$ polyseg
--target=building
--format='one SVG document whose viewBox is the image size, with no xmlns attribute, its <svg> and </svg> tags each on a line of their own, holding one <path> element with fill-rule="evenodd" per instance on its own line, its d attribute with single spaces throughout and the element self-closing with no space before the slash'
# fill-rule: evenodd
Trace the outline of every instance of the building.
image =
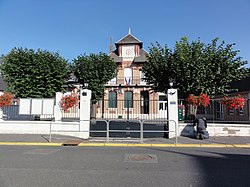
<svg viewBox="0 0 250 187">
<path fill-rule="evenodd" d="M 243 107 L 241 108 L 231 109 L 224 105 L 222 101 L 224 95 L 218 95 L 213 99 L 211 100 L 210 105 L 206 108 L 205 109 L 202 107 L 198 107 L 197 113 L 197 117 L 205 116 L 209 121 L 217 122 L 221 122 L 221 121 L 234 123 L 239 122 L 249 123 L 250 121 L 250 77 L 246 77 L 241 80 L 233 82 L 230 85 L 230 89 L 231 91 L 227 93 L 227 98 L 232 98 L 238 95 L 242 98 L 243 98 L 245 102 Z"/>
<path fill-rule="evenodd" d="M 233 82 L 230 86 L 232 91 L 228 94 L 228 97 L 233 97 L 239 95 L 243 98 L 245 99 L 245 103 L 243 107 L 244 108 L 230 109 L 229 109 L 224 106 L 220 107 L 222 108 L 217 107 L 222 111 L 222 114 L 223 120 L 228 121 L 250 121 L 250 77 L 246 77 L 241 80 Z"/>
<path fill-rule="evenodd" d="M 125 36 L 115 43 L 115 50 L 112 48 L 112 40 L 110 46 L 110 55 L 114 60 L 117 64 L 118 70 L 118 76 L 111 80 L 106 84 L 105 93 L 102 101 L 98 102 L 96 118 L 136 118 L 140 119 L 165 118 L 167 117 L 167 105 L 166 101 L 159 102 L 159 96 L 164 94 L 157 93 L 151 90 L 151 86 L 149 85 L 143 80 L 144 76 L 141 70 L 142 66 L 147 60 L 147 52 L 143 48 L 143 42 L 142 42 L 134 36 L 130 32 Z"/>
</svg>

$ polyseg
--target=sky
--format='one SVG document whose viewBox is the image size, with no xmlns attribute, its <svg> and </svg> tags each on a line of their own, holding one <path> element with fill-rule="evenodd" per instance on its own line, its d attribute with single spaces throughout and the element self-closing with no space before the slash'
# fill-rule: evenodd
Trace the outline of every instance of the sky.
<svg viewBox="0 0 250 187">
<path fill-rule="evenodd" d="M 240 50 L 238 55 L 248 62 L 247 67 L 250 67 L 250 0 L 125 0 L 121 1 L 117 0 L 0 0 L 0 55 L 9 53 L 13 47 L 24 47 L 37 50 L 38 48 L 58 53 L 70 62 L 80 54 L 98 53 L 100 52 L 109 53 L 110 36 L 114 44 L 127 34 L 131 28 L 131 34 L 143 42 L 143 48 L 147 51 L 151 44 L 157 41 L 162 45 L 167 45 L 172 49 L 176 41 L 179 41 L 183 36 L 187 36 L 191 42 L 200 38 L 201 42 L 210 43 L 212 39 L 219 37 L 220 41 L 224 40 L 227 43 L 235 43 L 234 50 Z"/>
</svg>

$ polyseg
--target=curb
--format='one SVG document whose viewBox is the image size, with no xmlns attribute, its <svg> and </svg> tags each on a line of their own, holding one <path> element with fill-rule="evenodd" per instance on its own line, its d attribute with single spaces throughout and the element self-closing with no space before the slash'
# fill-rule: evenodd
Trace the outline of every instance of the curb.
<svg viewBox="0 0 250 187">
<path fill-rule="evenodd" d="M 212 148 L 250 148 L 250 144 L 179 144 L 181 143 L 177 144 L 132 144 L 114 143 L 81 143 L 77 146 L 88 147 L 92 147 L 90 146 L 97 147 L 103 147 L 101 146 L 108 147 L 191 147 L 189 148 L 195 147 Z"/>
<path fill-rule="evenodd" d="M 26 146 L 60 146 L 63 144 L 61 143 L 48 143 L 44 142 L 46 143 L 36 142 L 0 142 L 0 145 L 11 145 Z"/>
<path fill-rule="evenodd" d="M 134 143 L 136 144 L 128 143 L 81 143 L 77 146 L 80 147 L 186 147 L 193 148 L 197 147 L 206 148 L 250 148 L 250 144 L 180 144 L 182 143 L 174 144 L 147 144 L 149 143 L 142 144 Z M 37 142 L 0 142 L 0 145 L 7 145 L 26 146 L 63 146 L 63 143 L 55 143 L 43 142 L 45 143 Z"/>
</svg>

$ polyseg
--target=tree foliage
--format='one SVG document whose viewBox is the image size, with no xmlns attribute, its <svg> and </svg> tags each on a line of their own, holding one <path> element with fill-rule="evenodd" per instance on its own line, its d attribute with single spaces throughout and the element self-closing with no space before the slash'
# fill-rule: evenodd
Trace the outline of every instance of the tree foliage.
<svg viewBox="0 0 250 187">
<path fill-rule="evenodd" d="M 166 91 L 169 83 L 166 80 L 170 79 L 172 62 L 172 51 L 167 46 L 163 47 L 161 47 L 159 43 L 156 42 L 156 45 L 152 44 L 152 46 L 149 51 L 149 53 L 147 57 L 148 63 L 145 63 L 141 71 L 145 73 L 145 79 L 149 84 L 153 85 L 152 88 L 156 91 Z"/>
<path fill-rule="evenodd" d="M 104 85 L 113 78 L 116 77 L 117 73 L 117 67 L 116 63 L 106 54 L 104 53 L 100 53 L 98 54 L 94 54 L 86 55 L 86 54 L 78 56 L 77 58 L 73 60 L 72 68 L 73 72 L 77 78 L 79 83 L 83 85 L 85 84 L 83 83 L 88 83 L 88 89 L 92 90 L 92 100 L 94 101 L 98 101 L 103 95 L 105 86 Z"/>
<path fill-rule="evenodd" d="M 10 92 L 14 93 L 16 97 L 21 97 L 25 98 L 29 97 L 36 98 L 47 98 L 54 97 L 56 92 L 63 91 L 63 85 L 65 80 L 68 76 L 69 72 L 68 64 L 66 60 L 60 57 L 58 53 L 53 53 L 48 51 L 44 51 L 39 48 L 36 52 L 32 49 L 22 48 L 13 48 L 8 54 L 3 57 L 3 61 L 1 65 L 1 73 L 5 80 L 8 84 L 8 88 Z"/>
<path fill-rule="evenodd" d="M 155 46 L 153 43 L 149 50 L 148 61 L 144 66 L 142 70 L 145 74 L 147 82 L 156 85 L 153 90 L 165 92 L 169 87 L 169 79 L 175 79 L 175 87 L 178 88 L 180 97 L 185 98 L 190 94 L 200 95 L 201 93 L 205 93 L 209 95 L 225 94 L 229 91 L 231 82 L 241 79 L 249 75 L 249 69 L 245 68 L 244 66 L 248 61 L 243 61 L 241 57 L 237 56 L 239 51 L 233 49 L 234 44 L 225 44 L 225 42 L 218 43 L 218 37 L 212 40 L 211 44 L 206 44 L 200 41 L 199 39 L 190 43 L 186 37 L 182 37 L 180 41 L 176 43 L 173 51 L 172 51 L 166 47 L 161 47 L 157 42 Z"/>
</svg>

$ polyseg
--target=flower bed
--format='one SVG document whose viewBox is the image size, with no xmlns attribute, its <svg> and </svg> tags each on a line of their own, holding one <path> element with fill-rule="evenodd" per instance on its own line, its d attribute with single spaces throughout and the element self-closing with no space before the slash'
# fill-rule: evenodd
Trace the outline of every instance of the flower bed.
<svg viewBox="0 0 250 187">
<path fill-rule="evenodd" d="M 195 106 L 202 106 L 207 107 L 210 103 L 210 97 L 206 94 L 202 93 L 198 96 L 196 96 L 192 94 L 188 96 L 187 101 L 188 104 Z"/>
<path fill-rule="evenodd" d="M 3 107 L 12 105 L 13 99 L 13 95 L 10 93 L 6 92 L 1 95 L 0 96 L 0 107 Z"/>
<path fill-rule="evenodd" d="M 243 108 L 243 107 L 245 103 L 245 99 L 240 96 L 242 95 L 238 95 L 234 97 L 229 97 L 229 98 L 225 96 L 223 97 L 222 102 L 228 109 L 232 109 Z"/>
<path fill-rule="evenodd" d="M 77 106 L 79 101 L 78 96 L 77 94 L 70 94 L 72 95 L 67 95 L 62 97 L 61 102 L 61 107 L 64 111 L 68 111 L 67 110 L 76 106 Z"/>
</svg>

